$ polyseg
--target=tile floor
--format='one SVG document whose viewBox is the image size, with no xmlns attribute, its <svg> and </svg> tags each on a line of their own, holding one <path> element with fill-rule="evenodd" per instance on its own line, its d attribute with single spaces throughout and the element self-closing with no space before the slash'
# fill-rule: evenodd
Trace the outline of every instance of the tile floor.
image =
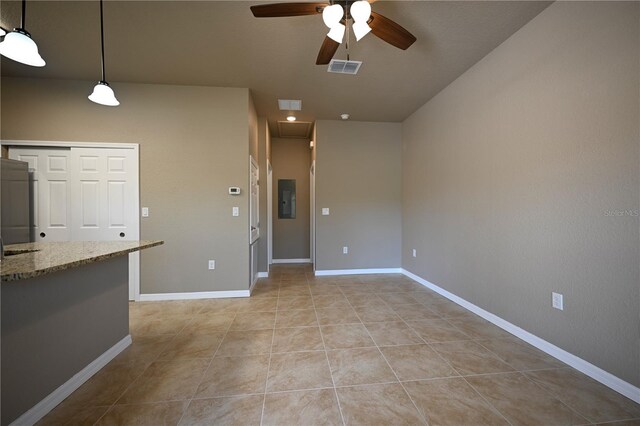
<svg viewBox="0 0 640 426">
<path fill-rule="evenodd" d="M 330 425 L 334 424 L 389 425 L 419 424 L 442 425 L 572 425 L 593 424 L 640 425 L 640 406 L 401 275 L 378 275 L 314 277 L 308 265 L 278 265 L 268 279 L 261 279 L 250 299 L 238 299 L 132 303 L 130 309 L 130 326 L 133 344 L 41 421 L 42 425 L 96 424 L 101 425 Z"/>
</svg>

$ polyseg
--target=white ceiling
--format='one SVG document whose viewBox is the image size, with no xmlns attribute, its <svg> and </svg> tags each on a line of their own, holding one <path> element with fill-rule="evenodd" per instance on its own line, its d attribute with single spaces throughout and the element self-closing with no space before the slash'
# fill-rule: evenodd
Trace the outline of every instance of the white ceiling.
<svg viewBox="0 0 640 426">
<path fill-rule="evenodd" d="M 257 1 L 110 1 L 104 5 L 107 79 L 117 92 L 117 82 L 242 87 L 251 88 L 259 115 L 268 117 L 274 131 L 276 121 L 284 119 L 287 114 L 278 110 L 277 99 L 303 99 L 303 109 L 296 114 L 301 120 L 338 119 L 345 111 L 358 121 L 402 121 L 413 112 L 549 5 L 542 1 L 376 1 L 372 9 L 396 21 L 417 37 L 417 42 L 406 51 L 400 50 L 369 34 L 359 42 L 350 43 L 350 58 L 364 62 L 357 76 L 326 73 L 326 66 L 315 65 L 316 56 L 327 30 L 320 15 L 285 18 L 254 18 L 248 7 Z M 2 76 L 100 80 L 99 1 L 28 1 L 27 5 L 26 30 L 31 33 L 47 63 L 45 68 L 32 68 L 2 58 Z M 2 0 L 0 4 L 0 26 L 11 29 L 19 25 L 20 1 Z M 346 58 L 342 45 L 334 57 Z"/>
</svg>

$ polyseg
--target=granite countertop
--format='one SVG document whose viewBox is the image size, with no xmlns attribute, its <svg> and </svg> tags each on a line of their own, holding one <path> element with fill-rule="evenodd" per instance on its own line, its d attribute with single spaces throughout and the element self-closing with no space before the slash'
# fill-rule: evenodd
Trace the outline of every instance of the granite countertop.
<svg viewBox="0 0 640 426">
<path fill-rule="evenodd" d="M 5 258 L 0 263 L 0 274 L 2 282 L 22 280 L 39 276 L 54 272 L 72 268 L 122 255 L 163 244 L 162 240 L 151 240 L 149 241 L 108 241 L 98 242 L 94 241 L 70 242 L 54 242 L 17 244 L 5 246 Z M 7 257 L 6 254 L 14 254 Z"/>
</svg>

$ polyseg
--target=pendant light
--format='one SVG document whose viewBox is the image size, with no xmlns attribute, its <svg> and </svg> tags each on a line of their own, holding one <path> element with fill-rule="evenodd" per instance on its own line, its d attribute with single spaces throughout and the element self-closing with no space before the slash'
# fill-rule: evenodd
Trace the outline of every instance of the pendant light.
<svg viewBox="0 0 640 426">
<path fill-rule="evenodd" d="M 96 103 L 107 106 L 117 106 L 121 103 L 116 99 L 114 92 L 106 81 L 105 71 L 104 50 L 104 40 L 103 17 L 103 0 L 100 0 L 100 15 L 101 37 L 101 54 L 102 78 L 94 88 L 92 93 L 88 97 L 89 100 Z"/>
<path fill-rule="evenodd" d="M 24 30 L 25 24 L 25 20 L 26 0 L 22 0 L 22 14 L 20 27 L 4 35 L 4 39 L 0 44 L 0 54 L 15 61 L 28 65 L 38 67 L 43 67 L 46 63 L 40 55 L 36 44 L 31 37 L 30 33 Z"/>
</svg>

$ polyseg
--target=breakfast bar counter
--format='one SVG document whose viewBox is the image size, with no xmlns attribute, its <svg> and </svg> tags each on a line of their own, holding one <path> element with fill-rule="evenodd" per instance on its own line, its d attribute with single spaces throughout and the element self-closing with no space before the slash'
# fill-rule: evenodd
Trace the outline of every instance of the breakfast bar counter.
<svg viewBox="0 0 640 426">
<path fill-rule="evenodd" d="M 67 242 L 33 243 L 13 245 L 5 247 L 5 258 L 0 262 L 1 346 L 1 426 L 12 424 L 29 425 L 35 423 L 130 344 L 128 308 L 129 282 L 129 253 L 163 244 L 163 241 L 115 241 L 111 242 Z"/>
</svg>

